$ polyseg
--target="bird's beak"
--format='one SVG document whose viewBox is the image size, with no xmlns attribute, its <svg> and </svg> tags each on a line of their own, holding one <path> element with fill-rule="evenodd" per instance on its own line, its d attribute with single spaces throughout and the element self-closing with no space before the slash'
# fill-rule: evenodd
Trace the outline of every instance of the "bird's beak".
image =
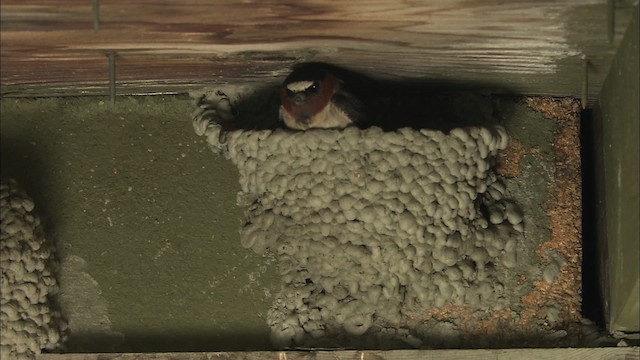
<svg viewBox="0 0 640 360">
<path fill-rule="evenodd" d="M 302 105 L 306 100 L 306 95 L 303 93 L 298 93 L 293 96 L 293 102 L 297 105 Z"/>
</svg>

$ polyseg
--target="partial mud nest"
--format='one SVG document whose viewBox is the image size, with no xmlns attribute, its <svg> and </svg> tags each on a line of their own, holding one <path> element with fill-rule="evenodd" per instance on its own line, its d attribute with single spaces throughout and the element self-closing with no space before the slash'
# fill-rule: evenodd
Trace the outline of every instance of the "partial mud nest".
<svg viewBox="0 0 640 360">
<path fill-rule="evenodd" d="M 51 297 L 56 294 L 58 287 L 54 274 L 56 264 L 53 248 L 46 239 L 39 218 L 33 211 L 35 206 L 33 202 L 14 180 L 2 178 L 0 185 L 0 260 L 2 280 L 0 288 L 0 333 L 1 337 L 0 348 L 0 358 L 5 359 L 32 359 L 43 350 L 55 350 L 64 342 L 66 325 L 59 312 L 53 304 Z"/>
</svg>

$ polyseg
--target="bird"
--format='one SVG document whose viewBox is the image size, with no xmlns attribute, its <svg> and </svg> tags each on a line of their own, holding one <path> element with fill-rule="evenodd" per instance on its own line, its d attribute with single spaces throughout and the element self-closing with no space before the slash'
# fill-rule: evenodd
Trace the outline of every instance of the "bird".
<svg viewBox="0 0 640 360">
<path fill-rule="evenodd" d="M 280 90 L 280 96 L 281 104 L 279 110 L 279 118 L 289 129 L 304 130 L 315 128 L 326 129 L 340 129 L 352 126 L 361 126 L 367 116 L 363 102 L 347 81 L 341 76 L 346 74 L 339 68 L 322 63 L 305 63 L 297 65 L 284 81 Z"/>
</svg>

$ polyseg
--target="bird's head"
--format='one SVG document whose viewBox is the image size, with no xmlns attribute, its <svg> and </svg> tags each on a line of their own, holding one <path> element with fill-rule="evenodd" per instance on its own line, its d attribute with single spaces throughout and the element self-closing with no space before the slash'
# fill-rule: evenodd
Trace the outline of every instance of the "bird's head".
<svg viewBox="0 0 640 360">
<path fill-rule="evenodd" d="M 281 116 L 289 128 L 304 129 L 314 127 L 314 116 L 323 110 L 331 100 L 332 96 L 335 92 L 336 80 L 332 75 L 322 69 L 310 68 L 302 68 L 294 71 L 285 79 L 280 93 L 281 101 Z"/>
</svg>

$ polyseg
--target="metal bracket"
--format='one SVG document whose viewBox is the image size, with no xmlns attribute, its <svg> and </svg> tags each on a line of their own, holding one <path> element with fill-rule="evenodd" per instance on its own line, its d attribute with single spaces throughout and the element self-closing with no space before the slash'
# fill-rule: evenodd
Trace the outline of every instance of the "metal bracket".
<svg viewBox="0 0 640 360">
<path fill-rule="evenodd" d="M 94 31 L 98 32 L 100 29 L 100 21 L 99 0 L 92 0 L 93 20 Z"/>
<path fill-rule="evenodd" d="M 111 105 L 115 107 L 116 89 L 116 60 L 115 62 L 116 55 L 116 51 L 112 51 L 107 54 L 108 60 L 109 82 L 109 93 Z"/>
</svg>

